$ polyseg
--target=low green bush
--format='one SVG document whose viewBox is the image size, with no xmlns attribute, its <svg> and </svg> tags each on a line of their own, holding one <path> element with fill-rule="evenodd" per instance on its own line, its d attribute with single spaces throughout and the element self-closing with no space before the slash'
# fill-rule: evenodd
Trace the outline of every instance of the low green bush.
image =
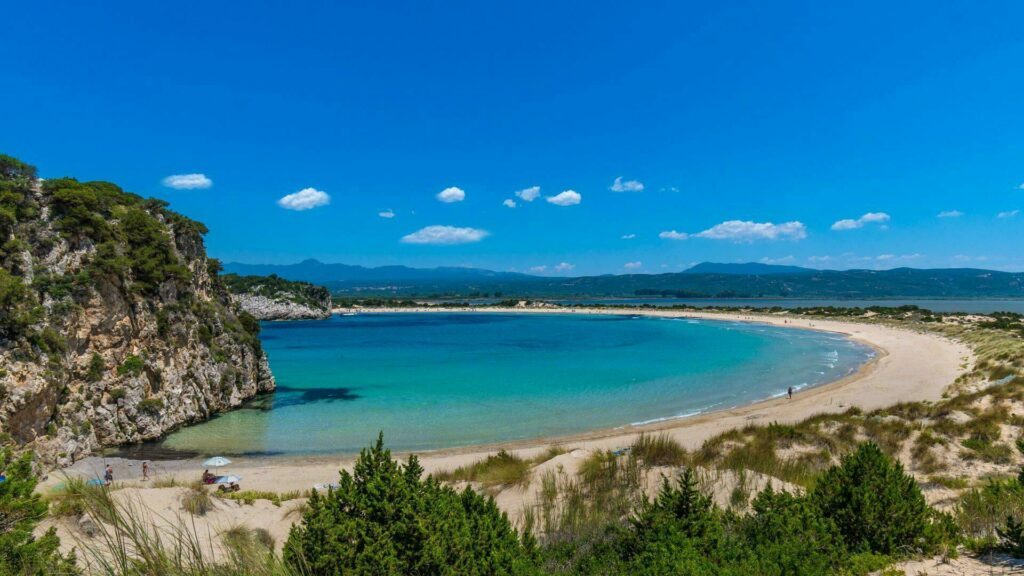
<svg viewBox="0 0 1024 576">
<path fill-rule="evenodd" d="M 124 376 L 128 375 L 131 376 L 138 376 L 144 370 L 144 361 L 139 356 L 133 355 L 129 355 L 124 360 L 117 370 L 118 375 Z"/>
</svg>

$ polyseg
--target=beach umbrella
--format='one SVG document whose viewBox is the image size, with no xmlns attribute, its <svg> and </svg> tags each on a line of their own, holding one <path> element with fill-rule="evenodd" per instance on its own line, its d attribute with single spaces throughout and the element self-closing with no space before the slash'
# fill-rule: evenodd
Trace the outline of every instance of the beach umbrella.
<svg viewBox="0 0 1024 576">
<path fill-rule="evenodd" d="M 216 456 L 210 458 L 203 462 L 203 466 L 210 467 L 220 467 L 225 466 L 231 463 L 230 459 L 220 456 Z"/>
<path fill-rule="evenodd" d="M 234 475 L 226 475 L 220 477 L 216 479 L 216 483 L 220 484 L 224 484 L 237 483 L 241 481 L 241 477 Z"/>
</svg>

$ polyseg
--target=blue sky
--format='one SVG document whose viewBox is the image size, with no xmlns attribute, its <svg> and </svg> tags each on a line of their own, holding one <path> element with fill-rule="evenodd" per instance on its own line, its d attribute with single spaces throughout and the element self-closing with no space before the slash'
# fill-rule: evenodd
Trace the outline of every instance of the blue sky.
<svg viewBox="0 0 1024 576">
<path fill-rule="evenodd" d="M 698 261 L 768 261 L 827 268 L 916 266 L 1024 269 L 1024 192 L 1024 4 L 1017 2 L 769 2 L 616 2 L 109 3 L 97 2 L 16 3 L 4 8 L 0 78 L 0 150 L 39 165 L 42 175 L 111 180 L 136 193 L 167 199 L 172 207 L 209 225 L 208 252 L 226 261 L 287 263 L 309 257 L 352 264 L 463 265 L 563 274 L 676 271 Z M 533 202 L 514 195 L 539 186 Z"/>
</svg>

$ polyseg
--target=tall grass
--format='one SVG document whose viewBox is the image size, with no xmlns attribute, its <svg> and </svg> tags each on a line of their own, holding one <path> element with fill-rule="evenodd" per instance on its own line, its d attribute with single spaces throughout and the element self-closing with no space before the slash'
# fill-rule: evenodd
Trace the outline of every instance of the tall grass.
<svg viewBox="0 0 1024 576">
<path fill-rule="evenodd" d="M 631 453 L 635 455 L 645 467 L 666 466 L 676 466 L 684 464 L 687 460 L 687 452 L 678 442 L 665 433 L 654 435 L 641 433 L 631 446 Z"/>
<path fill-rule="evenodd" d="M 487 488 L 522 485 L 528 482 L 530 475 L 531 462 L 501 449 L 498 453 L 489 455 L 484 459 L 465 466 L 461 466 L 451 471 L 443 471 L 433 474 L 436 479 L 447 482 L 460 481 L 477 482 Z"/>
<path fill-rule="evenodd" d="M 955 518 L 964 535 L 975 542 L 973 548 L 983 548 L 994 544 L 996 537 L 996 528 L 1002 527 L 1010 517 L 1017 521 L 1024 520 L 1024 486 L 1014 478 L 1007 480 L 992 480 L 980 488 L 971 489 L 962 495 L 956 507 Z"/>
<path fill-rule="evenodd" d="M 87 574 L 106 576 L 302 576 L 302 571 L 285 565 L 273 551 L 274 541 L 265 530 L 234 527 L 222 532 L 217 540 L 210 534 L 202 534 L 191 515 L 179 516 L 172 522 L 166 521 L 141 504 L 130 500 L 115 501 L 107 490 L 91 491 L 84 500 L 86 513 L 94 520 L 98 530 L 94 537 L 78 539 L 78 557 Z"/>
<path fill-rule="evenodd" d="M 610 452 L 596 452 L 581 463 L 579 472 L 575 477 L 568 474 L 561 468 L 546 471 L 542 477 L 536 505 L 524 510 L 522 526 L 525 531 L 535 534 L 545 544 L 577 543 L 599 538 L 609 524 L 624 523 L 635 508 L 644 499 L 641 468 L 635 455 L 617 456 Z"/>
<path fill-rule="evenodd" d="M 183 509 L 195 516 L 202 516 L 214 508 L 214 503 L 210 495 L 208 488 L 200 482 L 195 482 L 190 486 L 181 499 Z"/>
<path fill-rule="evenodd" d="M 284 502 L 301 498 L 308 497 L 308 493 L 296 490 L 295 491 L 277 492 L 267 491 L 245 490 L 245 491 L 214 494 L 215 496 L 222 499 L 239 501 L 250 506 L 257 500 L 266 500 L 279 507 Z"/>
<path fill-rule="evenodd" d="M 68 476 L 59 488 L 47 495 L 47 499 L 50 505 L 49 512 L 52 516 L 59 517 L 80 516 L 85 513 L 89 499 L 94 497 L 103 492 L 103 487 L 90 485 L 84 476 Z"/>
</svg>

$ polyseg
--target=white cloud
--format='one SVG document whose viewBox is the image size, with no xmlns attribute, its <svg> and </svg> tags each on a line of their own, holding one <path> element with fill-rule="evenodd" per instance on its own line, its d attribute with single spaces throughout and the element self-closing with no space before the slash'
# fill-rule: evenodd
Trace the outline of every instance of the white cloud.
<svg viewBox="0 0 1024 576">
<path fill-rule="evenodd" d="M 515 200 L 509 199 L 505 199 L 502 203 L 503 206 L 510 208 L 516 208 L 517 204 Z"/>
<path fill-rule="evenodd" d="M 634 180 L 623 181 L 622 177 L 616 177 L 609 189 L 614 192 L 638 192 L 643 190 L 644 186 L 641 182 Z"/>
<path fill-rule="evenodd" d="M 193 173 L 191 174 L 171 175 L 164 178 L 162 182 L 164 186 L 175 189 L 205 189 L 210 188 L 213 184 L 212 180 L 202 173 Z"/>
<path fill-rule="evenodd" d="M 1024 190 L 1024 183 L 1021 183 L 1018 187 L 1018 189 L 1023 190 Z"/>
<path fill-rule="evenodd" d="M 936 216 L 939 218 L 956 218 L 960 217 L 964 215 L 964 213 L 958 210 L 949 210 L 947 211 L 942 211 Z"/>
<path fill-rule="evenodd" d="M 664 187 L 659 190 L 659 191 L 664 192 L 669 192 L 674 193 L 679 192 L 679 188 L 678 188 L 674 186 L 667 186 L 669 187 Z"/>
<path fill-rule="evenodd" d="M 811 256 L 807 258 L 808 262 L 813 263 L 821 263 L 830 262 L 836 259 L 832 256 L 828 255 L 821 256 Z"/>
<path fill-rule="evenodd" d="M 838 231 L 842 231 L 862 228 L 867 224 L 871 223 L 884 224 L 890 221 L 890 217 L 887 213 L 881 212 L 869 212 L 856 219 L 843 219 L 835 222 L 831 227 L 832 230 Z"/>
<path fill-rule="evenodd" d="M 795 257 L 791 255 L 778 258 L 774 258 L 764 257 L 760 259 L 761 263 L 772 265 L 790 264 L 795 261 Z"/>
<path fill-rule="evenodd" d="M 1003 219 L 1012 218 L 1016 216 L 1020 213 L 1020 210 L 1016 209 L 1013 210 L 1001 212 L 997 214 L 997 218 Z"/>
<path fill-rule="evenodd" d="M 635 261 L 631 262 L 628 262 L 624 264 L 624 268 L 633 270 L 634 269 L 638 269 L 642 267 L 642 262 L 640 261 Z"/>
<path fill-rule="evenodd" d="M 532 186 L 515 192 L 515 196 L 519 197 L 521 199 L 526 202 L 531 202 L 537 198 L 540 194 L 541 188 L 538 186 Z"/>
<path fill-rule="evenodd" d="M 892 254 L 882 254 L 875 257 L 876 261 L 890 263 L 916 260 L 921 258 L 925 255 L 918 253 L 913 253 L 911 254 L 896 255 Z"/>
<path fill-rule="evenodd" d="M 663 231 L 659 233 L 659 238 L 665 239 L 678 240 L 686 240 L 689 236 L 688 234 L 679 232 L 675 230 L 669 231 Z"/>
<path fill-rule="evenodd" d="M 543 273 L 549 270 L 553 272 L 566 272 L 574 269 L 576 265 L 565 262 L 560 263 L 550 267 L 546 265 L 539 265 L 530 267 L 528 271 L 535 273 Z"/>
<path fill-rule="evenodd" d="M 732 220 L 721 223 L 694 235 L 696 237 L 719 240 L 730 240 L 734 242 L 752 242 L 760 240 L 770 240 L 783 239 L 800 240 L 806 238 L 806 227 L 800 221 L 794 221 L 776 224 L 770 222 L 760 223 L 749 221 Z"/>
<path fill-rule="evenodd" d="M 431 225 L 405 236 L 401 239 L 401 243 L 418 244 L 451 245 L 477 242 L 489 235 L 489 231 L 468 227 L 457 227 L 442 225 Z"/>
<path fill-rule="evenodd" d="M 463 201 L 465 198 L 465 192 L 461 189 L 457 187 L 448 187 L 436 195 L 436 198 L 440 201 L 446 203 L 451 203 Z"/>
<path fill-rule="evenodd" d="M 280 207 L 291 210 L 299 211 L 303 211 L 329 204 L 330 202 L 330 196 L 326 193 L 311 187 L 295 193 L 289 194 L 279 199 L 277 203 Z"/>
<path fill-rule="evenodd" d="M 394 217 L 395 215 L 394 211 L 390 209 L 388 209 L 378 213 L 378 217 L 385 218 L 389 219 Z"/>
<path fill-rule="evenodd" d="M 632 233 L 628 233 L 630 234 L 625 234 L 621 236 L 621 239 L 626 240 L 628 240 L 636 238 L 636 234 Z"/>
<path fill-rule="evenodd" d="M 987 256 L 982 255 L 980 256 L 974 256 L 963 254 L 957 254 L 952 257 L 952 260 L 959 263 L 975 261 L 978 262 L 985 262 L 991 259 Z"/>
<path fill-rule="evenodd" d="M 568 206 L 581 204 L 581 195 L 573 190 L 566 190 L 556 195 L 547 197 L 546 200 L 550 203 L 560 206 Z"/>
</svg>

